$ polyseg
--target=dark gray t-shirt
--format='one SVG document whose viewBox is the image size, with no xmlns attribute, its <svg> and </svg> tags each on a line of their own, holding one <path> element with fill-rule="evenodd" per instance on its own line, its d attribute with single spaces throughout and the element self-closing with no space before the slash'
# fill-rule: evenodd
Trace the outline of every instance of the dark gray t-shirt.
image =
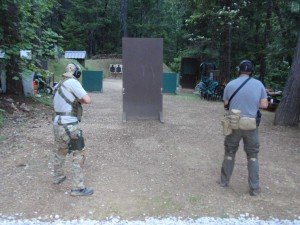
<svg viewBox="0 0 300 225">
<path fill-rule="evenodd" d="M 232 99 L 230 103 L 230 107 L 229 110 L 233 109 L 237 109 L 241 110 L 241 115 L 244 116 L 251 117 L 255 118 L 258 110 L 259 108 L 259 104 L 261 99 L 266 99 L 267 97 L 266 89 L 260 81 L 253 78 L 251 78 L 236 94 Z M 249 76 L 245 75 L 237 78 L 229 82 L 226 86 L 224 91 L 223 100 L 224 100 L 228 101 L 231 96 L 239 87 Z"/>
</svg>

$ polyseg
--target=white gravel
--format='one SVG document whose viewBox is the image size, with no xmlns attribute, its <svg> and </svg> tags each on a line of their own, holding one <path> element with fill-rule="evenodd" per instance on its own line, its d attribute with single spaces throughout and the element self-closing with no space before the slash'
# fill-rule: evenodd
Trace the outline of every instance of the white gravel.
<svg viewBox="0 0 300 225">
<path fill-rule="evenodd" d="M 45 225 L 300 225 L 300 218 L 293 220 L 281 220 L 277 219 L 265 220 L 260 220 L 256 217 L 251 218 L 242 216 L 238 218 L 222 218 L 204 217 L 193 220 L 194 219 L 187 219 L 173 218 L 175 217 L 161 219 L 155 218 L 147 218 L 144 220 L 137 221 L 133 221 L 121 220 L 117 218 L 111 218 L 104 221 L 88 220 L 73 220 L 69 221 L 59 220 L 47 221 L 43 221 L 36 219 L 26 220 L 19 220 L 12 217 L 4 217 L 0 218 L 0 225 L 30 225 L 34 224 Z"/>
</svg>

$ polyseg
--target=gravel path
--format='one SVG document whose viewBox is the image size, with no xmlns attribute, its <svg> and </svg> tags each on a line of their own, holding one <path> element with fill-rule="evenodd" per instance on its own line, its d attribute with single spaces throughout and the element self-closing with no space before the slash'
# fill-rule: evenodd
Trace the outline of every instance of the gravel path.
<svg viewBox="0 0 300 225">
<path fill-rule="evenodd" d="M 104 221 L 86 220 L 79 220 L 65 221 L 61 220 L 47 221 L 42 221 L 34 219 L 32 220 L 26 220 L 4 219 L 0 219 L 0 225 L 33 225 L 37 224 L 44 225 L 300 225 L 300 220 L 295 220 L 291 221 L 287 220 L 280 220 L 276 219 L 270 220 L 265 221 L 254 218 L 247 218 L 243 217 L 227 219 L 206 217 L 205 217 L 194 220 L 190 219 L 183 220 L 176 218 L 166 218 L 162 219 L 152 218 L 148 218 L 142 221 L 133 221 L 121 220 L 117 218 L 111 218 Z"/>
<path fill-rule="evenodd" d="M 82 219 L 82 224 L 142 224 L 143 218 L 192 218 L 192 221 L 178 221 L 176 219 L 148 220 L 143 224 L 220 224 L 218 218 L 223 218 L 224 224 L 240 224 L 233 222 L 242 214 L 255 218 L 256 222 L 250 219 L 248 224 L 299 224 L 300 206 L 300 155 L 299 128 L 276 127 L 271 124 L 275 113 L 264 111 L 260 129 L 261 145 L 260 161 L 262 193 L 258 198 L 249 197 L 247 183 L 247 163 L 242 146 L 237 155 L 235 170 L 229 188 L 221 188 L 216 184 L 223 156 L 223 136 L 221 132 L 220 119 L 223 113 L 222 103 L 200 100 L 198 96 L 183 92 L 177 95 L 163 95 L 163 105 L 165 124 L 151 120 L 130 120 L 126 123 L 122 123 L 122 109 L 121 80 L 105 79 L 103 93 L 91 93 L 92 104 L 84 107 L 85 111 L 82 124 L 88 152 L 85 168 L 86 184 L 94 188 L 95 192 L 91 198 L 74 198 L 69 195 L 70 183 L 70 157 L 66 163 L 66 174 L 68 179 L 60 185 L 51 184 L 53 136 L 51 122 L 51 110 L 33 109 L 34 116 L 22 115 L 12 115 L 9 123 L 0 132 L 0 163 L 3 167 L 0 171 L 0 202 L 0 224 L 9 224 L 9 220 L 3 216 L 11 216 L 25 224 L 24 219 L 30 219 L 28 224 L 34 223 L 34 218 L 44 221 L 59 219 L 69 221 Z M 121 218 L 117 222 L 104 220 L 111 218 Z M 53 224 L 71 224 L 71 222 L 58 221 Z M 279 222 L 271 218 L 276 218 L 290 222 Z M 205 223 L 210 219 L 212 223 Z"/>
</svg>

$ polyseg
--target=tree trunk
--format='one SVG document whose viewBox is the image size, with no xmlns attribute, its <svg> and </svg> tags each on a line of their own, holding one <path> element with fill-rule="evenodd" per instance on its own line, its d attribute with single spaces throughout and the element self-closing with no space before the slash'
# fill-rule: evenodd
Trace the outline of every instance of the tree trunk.
<svg viewBox="0 0 300 225">
<path fill-rule="evenodd" d="M 6 70 L 6 76 L 7 78 L 6 83 L 7 91 L 5 91 L 9 94 L 23 94 L 23 91 L 22 78 L 20 74 L 19 68 L 18 63 L 19 65 L 19 61 L 16 56 L 12 56 L 5 68 Z"/>
<path fill-rule="evenodd" d="M 231 63 L 232 33 L 232 26 L 233 25 L 225 23 L 227 24 L 224 24 L 220 39 L 220 66 L 219 64 L 220 76 L 225 79 L 224 80 L 228 81 L 230 80 L 231 68 Z M 230 9 L 232 5 L 232 0 L 220 0 L 220 4 L 221 6 L 227 8 L 225 9 Z"/>
<path fill-rule="evenodd" d="M 88 46 L 88 55 L 91 56 L 95 55 L 96 49 L 95 51 L 96 47 L 95 31 L 96 30 L 91 30 L 89 31 Z"/>
<path fill-rule="evenodd" d="M 2 22 L 4 26 L 3 27 L 3 44 L 9 47 L 10 49 L 14 45 L 20 41 L 20 37 L 18 28 L 19 24 L 18 12 L 19 10 L 17 4 L 18 3 L 9 3 L 8 10 L 5 10 L 5 14 L 7 13 L 7 15 L 3 15 L 2 16 L 3 21 Z M 23 94 L 22 78 L 20 74 L 19 63 L 19 57 L 18 52 L 14 54 L 10 55 L 10 59 L 6 65 L 5 69 L 6 69 L 7 78 L 6 83 L 7 89 L 7 93 L 12 94 Z"/>
<path fill-rule="evenodd" d="M 128 0 L 121 0 L 121 27 L 123 35 L 123 37 L 128 37 L 127 19 L 128 7 Z"/>
<path fill-rule="evenodd" d="M 219 67 L 220 71 L 220 76 L 226 80 L 228 81 L 230 80 L 231 68 L 231 52 L 232 32 L 232 26 L 226 24 L 224 27 L 223 32 L 222 30 L 220 41 L 221 41 L 220 56 L 220 63 Z"/>
<path fill-rule="evenodd" d="M 298 32 L 298 39 L 295 54 L 293 60 L 290 76 L 286 84 L 281 101 L 276 112 L 274 124 L 276 125 L 291 126 L 298 126 L 299 122 L 300 110 L 300 32 Z"/>
<path fill-rule="evenodd" d="M 260 65 L 260 80 L 264 83 L 267 67 L 266 64 L 266 50 L 269 43 L 270 34 L 271 30 L 271 24 L 270 20 L 272 15 L 272 0 L 268 0 L 267 9 L 266 22 L 264 34 L 263 43 L 263 48 L 260 53 L 259 57 Z"/>
</svg>

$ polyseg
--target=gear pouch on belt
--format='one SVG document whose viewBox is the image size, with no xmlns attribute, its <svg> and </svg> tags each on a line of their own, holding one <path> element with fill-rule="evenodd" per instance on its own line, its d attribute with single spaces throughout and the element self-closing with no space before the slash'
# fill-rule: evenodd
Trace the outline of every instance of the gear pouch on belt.
<svg viewBox="0 0 300 225">
<path fill-rule="evenodd" d="M 241 111 L 236 109 L 232 109 L 227 117 L 229 119 L 230 127 L 233 129 L 239 129 L 239 122 Z"/>
<path fill-rule="evenodd" d="M 75 135 L 71 135 L 69 144 L 68 145 L 68 151 L 69 149 L 68 153 L 71 153 L 72 151 L 79 150 L 79 151 L 83 149 L 85 146 L 84 139 L 83 135 L 82 130 L 78 130 L 80 131 Z"/>
<path fill-rule="evenodd" d="M 72 105 L 72 110 L 73 116 L 74 114 L 77 118 L 80 123 L 81 121 L 81 120 L 83 112 L 83 108 L 81 104 L 81 103 L 76 100 L 75 100 Z"/>
<path fill-rule="evenodd" d="M 77 117 L 78 121 L 82 122 L 81 121 L 81 120 L 83 113 L 83 108 L 80 102 L 78 102 L 77 109 Z"/>
<path fill-rule="evenodd" d="M 231 129 L 229 120 L 225 117 L 221 120 L 221 122 L 223 129 L 223 135 L 226 136 L 230 135 L 232 133 L 232 129 Z"/>
<path fill-rule="evenodd" d="M 245 117 L 241 117 L 239 121 L 239 129 L 244 130 L 255 130 L 257 128 L 256 125 L 256 118 Z"/>
</svg>

